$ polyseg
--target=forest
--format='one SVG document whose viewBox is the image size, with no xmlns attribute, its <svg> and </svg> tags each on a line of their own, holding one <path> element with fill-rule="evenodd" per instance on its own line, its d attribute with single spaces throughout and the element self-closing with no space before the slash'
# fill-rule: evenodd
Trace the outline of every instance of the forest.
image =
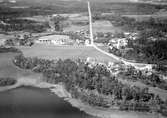
<svg viewBox="0 0 167 118">
<path fill-rule="evenodd" d="M 98 64 L 96 66 L 90 67 L 88 63 L 86 63 L 82 60 L 72 60 L 68 59 L 64 60 L 47 60 L 35 58 L 26 58 L 22 55 L 17 55 L 13 61 L 14 64 L 19 67 L 23 69 L 29 69 L 35 72 L 42 73 L 46 77 L 45 81 L 51 83 L 55 84 L 59 83 L 63 83 L 67 90 L 68 91 L 72 94 L 72 96 L 79 99 L 85 103 L 94 106 L 109 108 L 114 108 L 122 110 L 139 111 L 145 112 L 160 113 L 164 115 L 166 115 L 167 107 L 167 100 L 163 101 L 159 96 L 148 92 L 150 90 L 147 88 L 140 88 L 136 86 L 130 86 L 126 84 L 121 83 L 116 77 L 112 75 L 106 67 Z"/>
</svg>

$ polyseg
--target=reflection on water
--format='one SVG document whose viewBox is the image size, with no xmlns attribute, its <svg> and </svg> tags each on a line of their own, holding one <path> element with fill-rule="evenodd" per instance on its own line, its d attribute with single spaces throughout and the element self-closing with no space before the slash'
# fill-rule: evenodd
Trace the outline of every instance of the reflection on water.
<svg viewBox="0 0 167 118">
<path fill-rule="evenodd" d="M 0 93 L 0 118 L 94 118 L 91 116 L 89 116 L 83 112 L 79 111 L 78 109 L 73 107 L 68 103 L 63 100 L 47 90 L 48 89 L 41 89 L 29 87 L 23 87 L 19 88 L 4 92 Z"/>
</svg>

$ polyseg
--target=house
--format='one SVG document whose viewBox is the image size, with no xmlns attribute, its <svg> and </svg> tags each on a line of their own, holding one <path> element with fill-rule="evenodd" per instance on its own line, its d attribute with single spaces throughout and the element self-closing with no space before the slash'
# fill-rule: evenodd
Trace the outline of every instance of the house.
<svg viewBox="0 0 167 118">
<path fill-rule="evenodd" d="M 125 38 L 121 38 L 120 40 L 119 38 L 117 45 L 117 49 L 119 49 L 123 47 L 127 46 L 128 42 L 129 41 Z"/>
<path fill-rule="evenodd" d="M 65 35 L 51 35 L 49 36 L 44 36 L 40 38 L 36 41 L 36 43 L 49 44 L 59 45 L 63 45 L 73 43 L 73 42 L 70 38 L 69 36 Z"/>
<path fill-rule="evenodd" d="M 114 38 L 110 40 L 108 45 L 110 46 L 110 48 L 116 47 L 114 48 L 120 49 L 126 47 L 128 43 L 128 40 L 125 38 Z"/>
<path fill-rule="evenodd" d="M 93 66 L 97 65 L 97 60 L 95 58 L 91 57 L 87 57 L 86 62 L 89 66 L 90 67 L 92 68 Z"/>
<path fill-rule="evenodd" d="M 130 32 L 124 32 L 125 37 L 126 36 L 129 36 L 130 34 Z"/>
<path fill-rule="evenodd" d="M 6 39 L 0 39 L 0 46 L 2 45 L 6 45 L 5 44 Z"/>
<path fill-rule="evenodd" d="M 86 39 L 85 42 L 85 46 L 91 46 L 90 40 L 88 39 Z"/>
</svg>

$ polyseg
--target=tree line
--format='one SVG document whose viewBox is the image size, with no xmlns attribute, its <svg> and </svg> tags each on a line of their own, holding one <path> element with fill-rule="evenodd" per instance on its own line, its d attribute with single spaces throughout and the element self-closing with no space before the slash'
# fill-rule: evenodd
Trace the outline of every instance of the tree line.
<svg viewBox="0 0 167 118">
<path fill-rule="evenodd" d="M 0 46 L 0 53 L 15 52 L 19 53 L 22 52 L 18 49 L 14 47 L 10 47 Z"/>
</svg>

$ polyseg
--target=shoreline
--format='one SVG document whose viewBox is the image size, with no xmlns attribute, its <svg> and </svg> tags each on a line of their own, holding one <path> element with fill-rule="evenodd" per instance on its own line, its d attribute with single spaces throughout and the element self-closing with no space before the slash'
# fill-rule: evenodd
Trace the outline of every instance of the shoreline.
<svg viewBox="0 0 167 118">
<path fill-rule="evenodd" d="M 71 94 L 65 90 L 64 85 L 60 83 L 61 84 L 52 84 L 45 82 L 42 81 L 38 79 L 23 78 L 19 78 L 21 79 L 18 79 L 16 84 L 10 86 L 0 87 L 0 92 L 6 91 L 20 87 L 24 86 L 28 86 L 40 88 L 45 88 L 50 90 L 50 92 L 56 95 L 61 98 L 62 98 L 67 102 L 71 104 L 72 106 L 77 108 L 81 111 L 83 111 L 88 114 L 92 116 L 103 118 L 158 118 L 166 118 L 158 114 L 144 113 L 143 112 L 123 111 L 108 109 L 94 107 L 89 105 L 85 104 L 79 100 L 71 97 Z"/>
</svg>

